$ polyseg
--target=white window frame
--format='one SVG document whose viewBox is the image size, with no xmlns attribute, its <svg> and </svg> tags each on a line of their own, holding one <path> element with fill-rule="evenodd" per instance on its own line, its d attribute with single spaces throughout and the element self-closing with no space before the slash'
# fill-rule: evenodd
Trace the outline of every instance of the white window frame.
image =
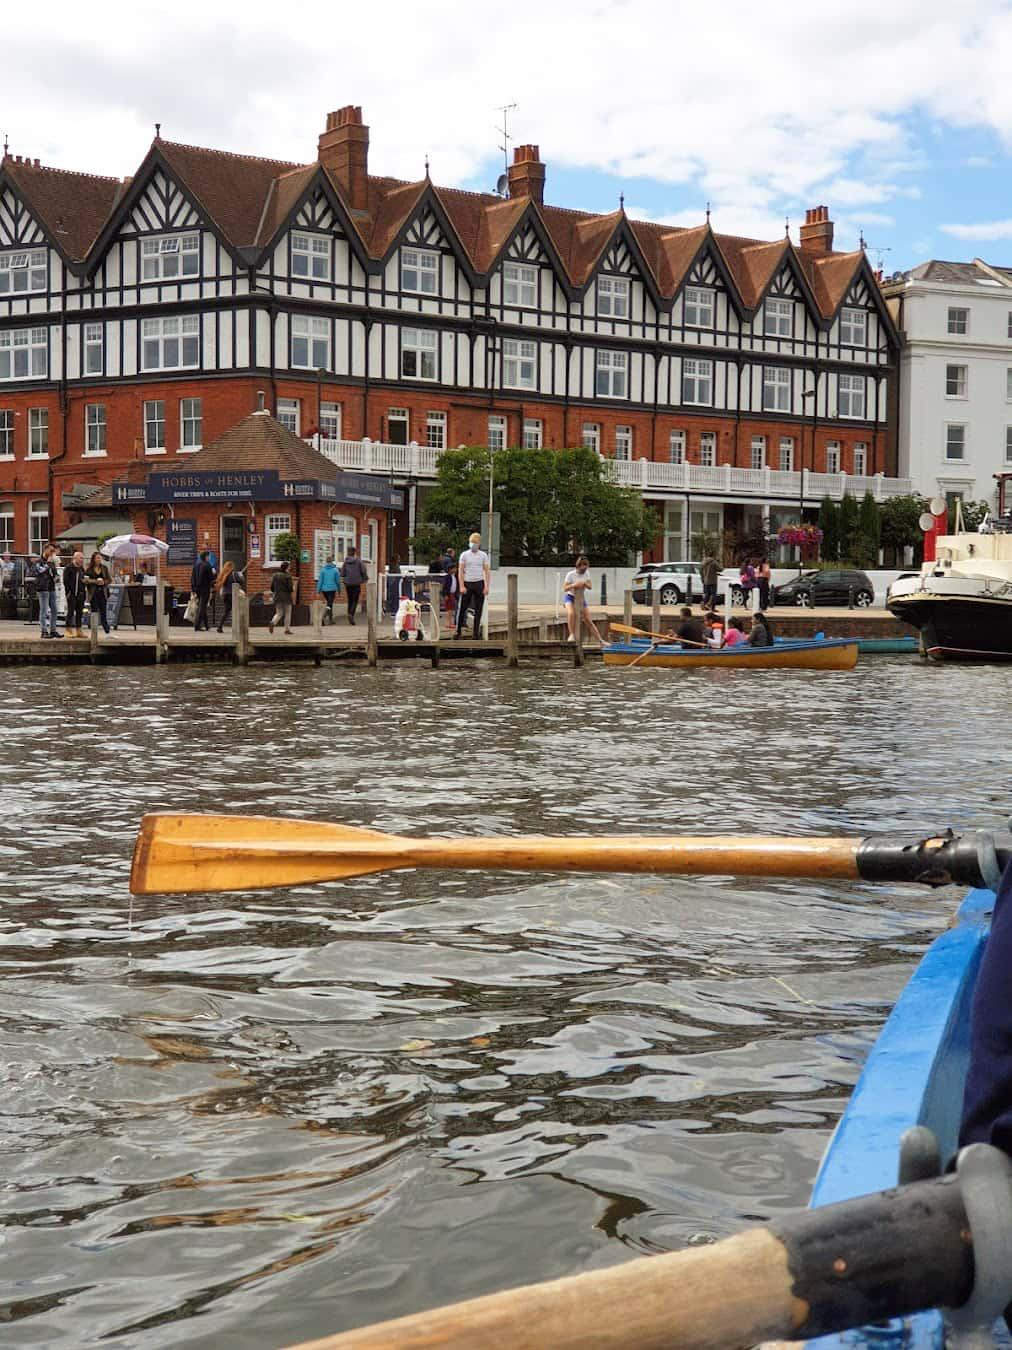
<svg viewBox="0 0 1012 1350">
<path fill-rule="evenodd" d="M 279 398 L 277 402 L 276 420 L 297 436 L 300 434 L 301 414 L 301 400 L 292 398 Z"/>
<path fill-rule="evenodd" d="M 851 375 L 842 373 L 838 376 L 837 393 L 837 409 L 839 417 L 860 420 L 864 420 L 866 416 L 866 383 L 864 375 Z"/>
<path fill-rule="evenodd" d="M 402 407 L 390 407 L 387 409 L 386 420 L 388 434 L 392 432 L 393 424 L 404 425 L 404 440 L 403 444 L 408 445 L 410 433 L 410 410 Z M 391 444 L 402 444 L 394 441 L 391 434 Z"/>
<path fill-rule="evenodd" d="M 438 373 L 438 335 L 434 330 L 406 328 L 401 331 L 401 359 L 400 366 L 402 378 L 436 382 Z"/>
<path fill-rule="evenodd" d="M 434 251 L 416 248 L 402 248 L 400 258 L 400 281 L 402 291 L 426 295 L 437 295 L 439 291 L 439 276 L 440 254 Z"/>
<path fill-rule="evenodd" d="M 316 370 L 331 370 L 331 321 L 324 317 L 292 315 L 290 322 L 290 363 L 293 368 Z"/>
<path fill-rule="evenodd" d="M 15 519 L 14 506 L 12 502 L 0 502 L 0 552 L 14 551 L 15 533 Z"/>
<path fill-rule="evenodd" d="M 700 466 L 705 467 L 715 467 L 717 450 L 717 432 L 705 431 L 700 433 Z"/>
<path fill-rule="evenodd" d="M 600 349 L 596 351 L 595 364 L 595 396 L 606 398 L 628 398 L 628 353 Z"/>
<path fill-rule="evenodd" d="M 15 413 L 13 409 L 0 409 L 0 459 L 9 460 L 15 458 Z"/>
<path fill-rule="evenodd" d="M 863 348 L 867 346 L 867 310 L 852 307 L 845 307 L 841 309 L 840 324 L 840 345 Z"/>
<path fill-rule="evenodd" d="M 179 453 L 192 453 L 202 448 L 202 397 L 192 397 L 180 399 L 180 428 Z M 194 437 L 194 428 L 198 428 L 199 434 Z"/>
<path fill-rule="evenodd" d="M 37 378 L 44 379 L 48 376 L 48 330 L 42 327 L 0 330 L 0 382 L 11 382 Z"/>
<path fill-rule="evenodd" d="M 1005 433 L 1005 450 L 1004 463 L 1007 465 L 1012 465 L 1012 426 L 1007 425 Z"/>
<path fill-rule="evenodd" d="M 958 399 L 963 400 L 967 399 L 968 366 L 959 364 L 945 364 L 945 399 Z M 1012 395 L 1012 368 L 1007 368 L 1007 377 L 1006 400 Z"/>
<path fill-rule="evenodd" d="M 959 424 L 947 423 L 945 427 L 945 440 L 943 450 L 943 458 L 946 463 L 960 463 L 966 461 L 966 424 Z M 959 449 L 959 454 L 955 455 L 950 452 L 957 445 Z M 958 431 L 959 436 L 952 436 Z"/>
<path fill-rule="evenodd" d="M 333 518 L 332 523 L 333 547 L 335 561 L 339 564 L 343 562 L 350 547 L 357 547 L 357 523 L 354 516 L 342 515 Z"/>
<path fill-rule="evenodd" d="M 84 457 L 107 457 L 107 405 L 103 403 L 85 404 L 85 430 Z"/>
<path fill-rule="evenodd" d="M 711 329 L 714 325 L 715 303 L 715 293 L 711 288 L 697 287 L 685 287 L 682 310 L 684 326 L 703 329 Z"/>
<path fill-rule="evenodd" d="M 329 280 L 331 275 L 331 239 L 327 236 L 300 231 L 291 233 L 290 269 L 291 277 L 310 281 Z"/>
<path fill-rule="evenodd" d="M 682 364 L 682 403 L 687 405 L 704 406 L 713 406 L 713 361 L 693 358 L 684 358 Z"/>
<path fill-rule="evenodd" d="M 0 296 L 17 296 L 41 292 L 47 290 L 48 274 L 47 248 L 37 249 L 22 249 L 0 252 Z"/>
<path fill-rule="evenodd" d="M 523 433 L 522 442 L 523 448 L 532 449 L 543 449 L 543 423 L 541 418 L 523 418 Z"/>
<path fill-rule="evenodd" d="M 754 470 L 761 470 L 766 468 L 766 437 L 762 435 L 752 435 L 750 445 L 750 467 Z"/>
<path fill-rule="evenodd" d="M 190 315 L 143 319 L 141 325 L 141 371 L 196 369 L 200 366 L 200 316 Z"/>
<path fill-rule="evenodd" d="M 581 428 L 581 445 L 600 455 L 601 445 L 601 424 L 584 422 Z"/>
<path fill-rule="evenodd" d="M 535 389 L 537 380 L 537 342 L 515 339 L 504 339 L 502 345 L 502 383 L 505 388 Z"/>
<path fill-rule="evenodd" d="M 152 282 L 200 276 L 200 232 L 189 231 L 156 237 L 147 237 L 141 240 L 141 282 Z"/>
<path fill-rule="evenodd" d="M 826 442 L 826 474 L 839 475 L 841 471 L 842 453 L 841 442 L 835 440 Z"/>
<path fill-rule="evenodd" d="M 487 421 L 487 443 L 489 450 L 493 451 L 505 448 L 507 432 L 507 419 L 505 415 L 489 414 Z"/>
<path fill-rule="evenodd" d="M 686 460 L 686 432 L 682 430 L 670 430 L 669 435 L 669 459 L 671 464 L 684 464 Z"/>
<path fill-rule="evenodd" d="M 1006 367 L 1006 402 L 1012 402 L 1012 367 Z"/>
<path fill-rule="evenodd" d="M 447 442 L 447 414 L 442 411 L 429 411 L 426 415 L 426 444 L 429 449 L 445 450 Z"/>
<path fill-rule="evenodd" d="M 31 407 L 28 412 L 28 448 L 27 457 L 33 459 L 49 459 L 49 407 Z"/>
<path fill-rule="evenodd" d="M 615 440 L 614 459 L 625 462 L 631 461 L 633 453 L 633 426 L 625 424 L 620 424 L 615 427 Z"/>
<path fill-rule="evenodd" d="M 1007 337 L 1012 339 L 1012 310 L 1009 310 L 1007 317 Z"/>
<path fill-rule="evenodd" d="M 792 379 L 790 369 L 781 367 L 763 367 L 762 409 L 766 411 L 783 412 L 790 412 L 792 403 Z"/>
<path fill-rule="evenodd" d="M 855 442 L 853 448 L 853 473 L 855 477 L 862 477 L 867 476 L 867 443 L 863 442 Z"/>
<path fill-rule="evenodd" d="M 82 375 L 102 375 L 104 366 L 104 326 L 100 323 L 87 323 L 83 326 L 82 341 Z"/>
<path fill-rule="evenodd" d="M 779 471 L 784 472 L 794 472 L 795 441 L 793 437 L 780 437 L 779 442 Z"/>
<path fill-rule="evenodd" d="M 604 275 L 600 275 L 596 286 L 597 316 L 624 319 L 629 317 L 630 307 L 630 283 L 629 278 Z"/>
<path fill-rule="evenodd" d="M 794 329 L 795 303 L 788 299 L 768 297 L 764 302 L 763 315 L 763 335 L 768 337 L 783 338 L 793 338 Z"/>
<path fill-rule="evenodd" d="M 947 310 L 947 334 L 952 335 L 966 336 L 969 331 L 969 307 L 951 306 Z"/>
<path fill-rule="evenodd" d="M 503 304 L 513 308 L 528 308 L 532 309 L 537 307 L 538 277 L 539 270 L 538 266 L 506 261 L 503 265 Z"/>
<path fill-rule="evenodd" d="M 143 417 L 144 447 L 146 455 L 164 455 L 166 451 L 166 401 L 162 399 L 144 400 L 142 412 Z"/>
<path fill-rule="evenodd" d="M 274 553 L 275 541 L 280 535 L 292 531 L 292 518 L 290 514 L 273 512 L 265 515 L 264 520 L 264 534 L 265 538 L 264 563 L 265 568 L 278 568 L 282 560 L 277 558 Z"/>
<path fill-rule="evenodd" d="M 322 401 L 320 405 L 320 424 L 318 428 L 318 433 L 323 440 L 338 441 L 342 439 L 342 403 L 333 401 Z"/>
<path fill-rule="evenodd" d="M 38 555 L 49 540 L 50 524 L 49 519 L 49 502 L 43 498 L 29 501 L 28 515 L 29 537 L 29 552 Z"/>
</svg>

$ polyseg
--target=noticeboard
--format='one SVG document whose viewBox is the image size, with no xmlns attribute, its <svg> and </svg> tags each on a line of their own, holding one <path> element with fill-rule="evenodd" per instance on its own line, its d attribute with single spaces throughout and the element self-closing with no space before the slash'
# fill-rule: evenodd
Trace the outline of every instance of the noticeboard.
<svg viewBox="0 0 1012 1350">
<path fill-rule="evenodd" d="M 169 546 L 166 561 L 167 565 L 191 565 L 197 557 L 197 519 L 170 519 L 166 524 L 166 540 Z"/>
</svg>

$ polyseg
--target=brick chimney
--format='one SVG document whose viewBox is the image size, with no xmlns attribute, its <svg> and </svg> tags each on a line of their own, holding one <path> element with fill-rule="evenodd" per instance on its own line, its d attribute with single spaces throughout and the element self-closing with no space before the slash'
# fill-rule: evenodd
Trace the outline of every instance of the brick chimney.
<svg viewBox="0 0 1012 1350">
<path fill-rule="evenodd" d="M 353 209 L 366 210 L 368 206 L 368 158 L 369 128 L 363 124 L 361 107 L 349 105 L 327 115 L 326 128 L 318 143 L 318 160 L 333 174 Z"/>
<path fill-rule="evenodd" d="M 529 198 L 540 204 L 543 204 L 546 169 L 544 164 L 540 160 L 538 145 L 521 145 L 514 148 L 514 162 L 508 169 L 509 198 Z"/>
<path fill-rule="evenodd" d="M 821 257 L 831 253 L 833 248 L 834 224 L 830 219 L 827 206 L 823 205 L 807 210 L 804 224 L 800 228 L 800 247 L 803 254 L 812 257 Z"/>
</svg>

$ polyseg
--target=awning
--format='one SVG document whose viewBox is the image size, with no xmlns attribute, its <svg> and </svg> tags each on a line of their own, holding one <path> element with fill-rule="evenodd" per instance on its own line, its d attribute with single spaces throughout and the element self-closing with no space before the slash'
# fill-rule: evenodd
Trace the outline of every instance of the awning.
<svg viewBox="0 0 1012 1350">
<path fill-rule="evenodd" d="M 103 517 L 97 516 L 82 521 L 57 535 L 54 541 L 64 543 L 80 543 L 94 541 L 104 535 L 130 533 L 133 528 L 133 521 L 128 517 Z"/>
</svg>

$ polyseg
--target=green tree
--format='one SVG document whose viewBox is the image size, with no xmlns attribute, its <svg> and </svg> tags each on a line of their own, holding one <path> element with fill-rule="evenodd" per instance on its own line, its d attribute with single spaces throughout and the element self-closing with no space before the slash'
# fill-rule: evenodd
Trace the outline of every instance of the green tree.
<svg viewBox="0 0 1012 1350">
<path fill-rule="evenodd" d="M 987 501 L 968 502 L 964 500 L 961 505 L 961 511 L 964 531 L 975 531 L 987 513 L 991 509 Z M 950 502 L 947 528 L 950 533 L 955 530 L 955 502 L 954 497 Z"/>
<path fill-rule="evenodd" d="M 853 558 L 857 541 L 859 514 L 857 502 L 851 494 L 845 492 L 839 507 L 839 556 L 841 560 L 849 560 Z"/>
<path fill-rule="evenodd" d="M 878 563 L 881 529 L 881 521 L 878 505 L 870 491 L 866 492 L 860 502 L 857 530 L 852 556 L 856 566 L 863 568 L 875 568 Z"/>
<path fill-rule="evenodd" d="M 286 561 L 290 564 L 298 564 L 301 554 L 301 546 L 297 535 L 289 531 L 281 533 L 275 537 L 273 544 L 274 557 L 279 561 Z"/>
<path fill-rule="evenodd" d="M 438 522 L 421 522 L 418 527 L 417 532 L 408 538 L 408 543 L 418 559 L 429 560 L 442 555 L 447 545 L 452 542 L 450 534 L 446 526 Z"/>
<path fill-rule="evenodd" d="M 827 495 L 821 501 L 819 511 L 818 524 L 824 534 L 821 546 L 821 556 L 823 560 L 832 562 L 838 560 L 840 553 L 840 525 L 839 510 L 832 498 Z"/>
<path fill-rule="evenodd" d="M 923 533 L 919 524 L 920 515 L 928 511 L 929 504 L 926 498 L 917 494 L 886 498 L 880 509 L 881 533 L 881 543 L 894 564 L 900 562 L 904 547 L 913 547 L 915 562 L 919 562 L 923 555 Z"/>
</svg>

